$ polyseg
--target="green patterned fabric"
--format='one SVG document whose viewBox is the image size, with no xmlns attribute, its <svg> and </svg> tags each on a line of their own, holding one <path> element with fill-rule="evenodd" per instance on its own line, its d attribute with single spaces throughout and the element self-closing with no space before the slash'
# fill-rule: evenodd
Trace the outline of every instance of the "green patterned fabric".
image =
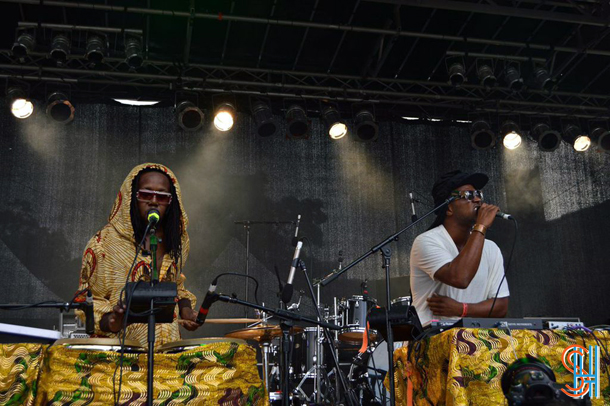
<svg viewBox="0 0 610 406">
<path fill-rule="evenodd" d="M 407 378 L 410 377 L 413 385 L 413 405 L 478 406 L 504 406 L 506 402 L 501 387 L 501 377 L 511 363 L 517 358 L 534 357 L 542 361 L 552 369 L 559 384 L 573 384 L 573 375 L 562 365 L 562 356 L 565 349 L 574 344 L 585 346 L 598 345 L 594 337 L 590 334 L 579 331 L 547 330 L 514 330 L 510 333 L 500 329 L 452 329 L 435 336 L 426 338 L 413 344 L 410 357 L 406 346 L 395 351 L 394 360 L 397 404 L 407 405 Z M 600 347 L 600 399 L 592 399 L 593 406 L 610 405 L 610 384 L 608 379 L 610 360 L 604 350 Z M 610 334 L 606 332 L 594 332 L 597 339 L 610 351 Z"/>
</svg>

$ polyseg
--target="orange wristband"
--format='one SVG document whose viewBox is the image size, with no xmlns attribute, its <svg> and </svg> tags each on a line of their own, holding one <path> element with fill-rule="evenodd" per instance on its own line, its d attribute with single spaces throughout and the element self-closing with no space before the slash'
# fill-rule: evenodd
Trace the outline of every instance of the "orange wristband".
<svg viewBox="0 0 610 406">
<path fill-rule="evenodd" d="M 463 318 L 467 316 L 468 310 L 468 305 L 467 303 L 463 303 L 463 311 L 461 317 Z"/>
</svg>

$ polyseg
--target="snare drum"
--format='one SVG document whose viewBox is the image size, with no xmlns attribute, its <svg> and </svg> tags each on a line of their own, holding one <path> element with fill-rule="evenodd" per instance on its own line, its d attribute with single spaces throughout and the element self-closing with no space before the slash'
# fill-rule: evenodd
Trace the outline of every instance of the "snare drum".
<svg viewBox="0 0 610 406">
<path fill-rule="evenodd" d="M 157 352 L 161 353 L 170 354 L 178 353 L 186 351 L 210 344 L 215 343 L 234 343 L 246 345 L 248 344 L 245 340 L 239 339 L 234 338 L 228 339 L 224 337 L 212 337 L 210 338 L 201 338 L 182 340 L 164 344 L 158 348 Z"/>
<path fill-rule="evenodd" d="M 117 352 L 121 351 L 121 344 L 119 339 L 115 338 L 82 338 L 78 339 L 59 339 L 52 345 L 57 346 L 61 345 L 69 349 L 87 350 L 98 351 L 112 351 Z M 124 353 L 145 353 L 146 349 L 140 345 L 138 341 L 126 339 L 124 342 Z"/>
<path fill-rule="evenodd" d="M 363 335 L 366 325 L 368 311 L 377 303 L 372 299 L 367 297 L 355 295 L 348 299 L 343 301 L 341 305 L 343 312 L 343 327 L 340 331 L 339 340 L 344 342 L 356 344 L 362 343 Z M 369 330 L 369 340 L 375 341 L 377 338 L 377 330 Z"/>
</svg>

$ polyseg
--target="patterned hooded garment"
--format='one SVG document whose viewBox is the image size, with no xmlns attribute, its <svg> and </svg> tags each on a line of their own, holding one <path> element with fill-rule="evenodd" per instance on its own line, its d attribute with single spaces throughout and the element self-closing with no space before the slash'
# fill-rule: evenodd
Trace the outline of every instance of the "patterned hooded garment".
<svg viewBox="0 0 610 406">
<path fill-rule="evenodd" d="M 165 254 L 159 268 L 159 281 L 177 282 L 179 300 L 184 299 L 190 300 L 191 308 L 196 308 L 196 297 L 183 287 L 185 278 L 181 271 L 189 253 L 189 239 L 186 231 L 188 219 L 183 207 L 180 187 L 174 174 L 166 167 L 159 164 L 147 163 L 135 167 L 125 179 L 117 196 L 107 225 L 98 232 L 88 243 L 83 256 L 79 289 L 90 289 L 94 298 L 95 336 L 102 337 L 117 337 L 117 334 L 100 330 L 100 322 L 103 315 L 110 312 L 119 301 L 120 293 L 124 285 L 135 254 L 136 246 L 130 212 L 133 180 L 142 170 L 150 168 L 159 170 L 168 175 L 175 189 L 178 199 L 170 203 L 180 205 L 182 228 L 182 257 L 178 264 L 171 258 L 169 252 Z M 173 323 L 157 324 L 155 348 L 180 339 L 178 320 L 179 309 L 177 304 Z M 140 252 L 128 281 L 148 280 L 152 266 L 152 256 Z M 147 324 L 132 324 L 127 327 L 126 339 L 137 340 L 143 347 L 147 348 Z"/>
</svg>

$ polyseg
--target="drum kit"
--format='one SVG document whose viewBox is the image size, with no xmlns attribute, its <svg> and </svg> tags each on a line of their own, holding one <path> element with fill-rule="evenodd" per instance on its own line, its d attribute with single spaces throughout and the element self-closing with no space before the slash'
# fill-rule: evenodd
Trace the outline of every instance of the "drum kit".
<svg viewBox="0 0 610 406">
<path fill-rule="evenodd" d="M 290 398 L 293 405 L 316 404 L 341 404 L 341 386 L 328 351 L 331 347 L 338 357 L 341 370 L 347 377 L 349 386 L 355 391 L 360 404 L 385 405 L 389 404 L 389 395 L 382 384 L 388 369 L 388 353 L 387 344 L 376 330 L 367 328 L 367 315 L 371 309 L 377 306 L 377 300 L 364 294 L 339 299 L 334 297 L 332 312 L 330 306 L 320 305 L 323 321 L 340 326 L 338 330 L 332 334 L 332 342 L 328 343 L 321 328 L 293 326 L 290 331 L 290 371 L 289 375 L 292 391 Z M 261 319 L 250 319 L 256 321 L 246 328 L 239 329 L 226 334 L 227 338 L 244 340 L 256 343 L 261 349 L 260 364 L 260 372 L 268 389 L 271 404 L 280 404 L 282 397 L 280 382 L 280 370 L 281 350 L 280 339 L 282 332 L 280 327 L 264 314 L 260 314 Z M 411 305 L 411 298 L 407 296 L 392 300 L 393 304 Z"/>
</svg>

